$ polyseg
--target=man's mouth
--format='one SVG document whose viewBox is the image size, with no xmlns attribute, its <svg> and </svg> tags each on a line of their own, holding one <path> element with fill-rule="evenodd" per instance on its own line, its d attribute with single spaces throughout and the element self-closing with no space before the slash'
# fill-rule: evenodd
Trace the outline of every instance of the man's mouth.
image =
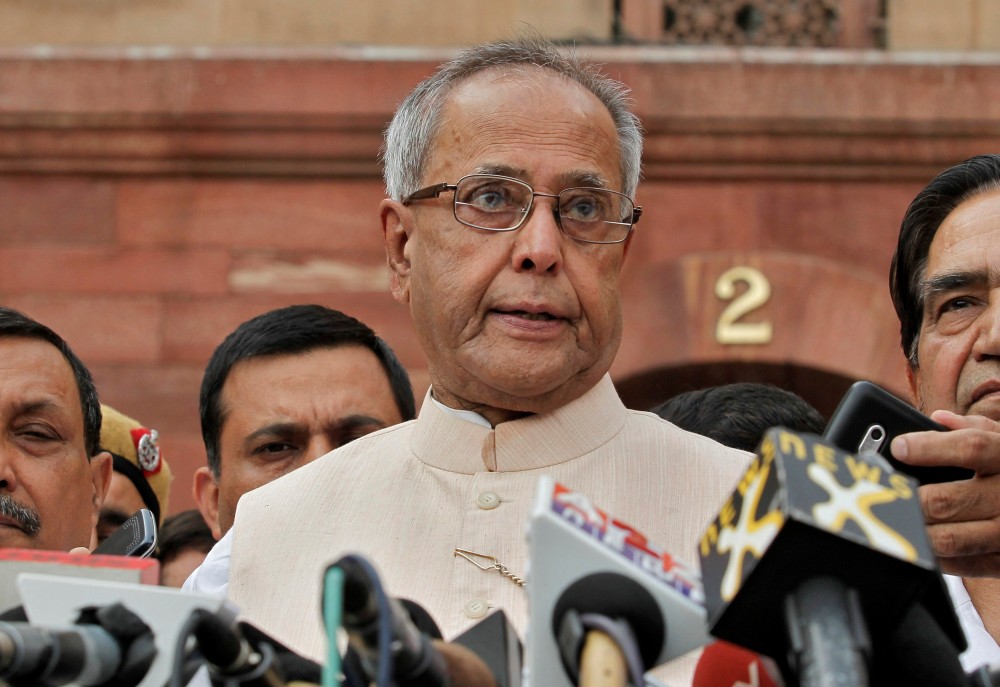
<svg viewBox="0 0 1000 687">
<path fill-rule="evenodd" d="M 559 318 L 547 312 L 529 312 L 521 310 L 515 310 L 513 311 L 498 311 L 504 314 L 511 315 L 532 321 L 551 321 Z"/>
<path fill-rule="evenodd" d="M 40 518 L 38 512 L 31 508 L 23 505 L 14 500 L 9 494 L 0 494 L 0 525 L 14 527 L 21 530 L 26 534 L 33 537 L 40 532 Z"/>
<path fill-rule="evenodd" d="M 987 396 L 994 394 L 1000 393 L 1000 381 L 990 381 L 979 386 L 973 393 L 971 403 L 975 403 Z"/>
<path fill-rule="evenodd" d="M 10 527 L 15 529 L 22 530 L 23 529 L 20 522 L 13 518 L 8 517 L 4 516 L 0 516 L 0 527 Z"/>
</svg>

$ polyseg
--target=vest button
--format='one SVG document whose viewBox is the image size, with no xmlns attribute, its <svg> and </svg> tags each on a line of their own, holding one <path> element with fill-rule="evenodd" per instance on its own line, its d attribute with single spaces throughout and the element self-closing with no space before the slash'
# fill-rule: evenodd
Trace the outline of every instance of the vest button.
<svg viewBox="0 0 1000 687">
<path fill-rule="evenodd" d="M 465 604 L 464 610 L 467 617 L 471 619 L 478 619 L 486 615 L 489 608 L 488 603 L 484 600 L 480 598 L 473 598 Z"/>
<path fill-rule="evenodd" d="M 498 494 L 492 491 L 484 491 L 478 495 L 476 501 L 480 509 L 487 510 L 491 510 L 496 508 L 500 502 L 500 498 Z"/>
</svg>

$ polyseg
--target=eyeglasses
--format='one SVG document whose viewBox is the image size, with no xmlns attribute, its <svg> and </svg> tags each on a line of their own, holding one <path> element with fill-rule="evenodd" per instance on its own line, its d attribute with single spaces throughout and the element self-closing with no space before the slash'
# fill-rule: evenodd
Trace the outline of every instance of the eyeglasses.
<svg viewBox="0 0 1000 687">
<path fill-rule="evenodd" d="M 529 184 L 514 178 L 496 175 L 475 174 L 463 177 L 455 184 L 442 183 L 420 189 L 402 199 L 403 206 L 418 200 L 434 198 L 447 191 L 454 191 L 454 217 L 461 223 L 474 228 L 499 232 L 516 230 L 525 222 L 531 211 L 534 198 L 538 196 L 558 199 L 552 209 L 556 222 L 563 233 L 576 240 L 589 243 L 611 244 L 624 242 L 643 211 L 627 195 L 610 190 L 593 187 L 567 188 L 556 194 L 535 192 Z"/>
</svg>

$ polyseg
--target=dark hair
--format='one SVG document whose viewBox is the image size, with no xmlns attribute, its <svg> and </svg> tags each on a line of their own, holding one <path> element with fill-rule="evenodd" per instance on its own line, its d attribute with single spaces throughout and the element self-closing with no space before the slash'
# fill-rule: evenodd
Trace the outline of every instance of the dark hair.
<svg viewBox="0 0 1000 687">
<path fill-rule="evenodd" d="M 83 418 L 84 442 L 88 459 L 99 451 L 99 447 L 102 416 L 97 391 L 91 373 L 63 339 L 50 328 L 13 309 L 0 307 L 0 337 L 18 337 L 41 340 L 49 343 L 59 350 L 72 369 L 78 390 Z"/>
<path fill-rule="evenodd" d="M 378 359 L 387 375 L 397 407 L 404 421 L 415 418 L 415 404 L 409 376 L 389 346 L 362 322 L 339 311 L 317 305 L 294 305 L 265 313 L 243 323 L 216 348 L 206 368 L 200 391 L 200 411 L 202 434 L 211 471 L 217 478 L 221 472 L 219 441 L 224 415 L 220 397 L 223 386 L 233 366 L 241 361 L 259 357 L 302 353 L 317 349 L 351 345 L 361 345 L 371 350 Z"/>
<path fill-rule="evenodd" d="M 773 426 L 783 426 L 794 431 L 821 434 L 827 424 L 820 412 L 795 393 L 768 384 L 748 383 L 734 383 L 682 393 L 653 408 L 652 412 L 686 430 L 709 437 L 727 446 L 748 451 L 756 449 L 765 431 Z"/>
<path fill-rule="evenodd" d="M 930 246 L 941 224 L 959 205 L 975 196 L 988 191 L 1000 190 L 1000 155 L 991 154 L 976 156 L 946 170 L 933 179 L 912 201 L 904 216 L 890 270 L 890 293 L 900 324 L 901 345 L 911 367 L 916 368 L 918 364 L 917 350 L 919 334 L 923 318 L 924 299 L 923 285 Z"/>
<path fill-rule="evenodd" d="M 198 510 L 191 509 L 167 517 L 158 531 L 157 553 L 156 557 L 163 563 L 169 562 L 185 551 L 191 549 L 207 554 L 212 549 L 216 542 L 209 527 Z"/>
</svg>

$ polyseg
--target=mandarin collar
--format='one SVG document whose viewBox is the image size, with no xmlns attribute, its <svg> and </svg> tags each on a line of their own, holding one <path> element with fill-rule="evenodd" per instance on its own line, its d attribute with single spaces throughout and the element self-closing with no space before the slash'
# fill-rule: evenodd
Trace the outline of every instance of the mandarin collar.
<svg viewBox="0 0 1000 687">
<path fill-rule="evenodd" d="M 450 472 L 469 474 L 486 471 L 509 472 L 537 469 L 559 464 L 588 453 L 611 440 L 624 426 L 628 412 L 619 397 L 609 376 L 605 374 L 597 384 L 580 397 L 549 413 L 528 416 L 502 423 L 491 429 L 448 412 L 431 399 L 431 389 L 425 396 L 411 439 L 411 448 L 418 459 L 427 465 Z"/>
</svg>

